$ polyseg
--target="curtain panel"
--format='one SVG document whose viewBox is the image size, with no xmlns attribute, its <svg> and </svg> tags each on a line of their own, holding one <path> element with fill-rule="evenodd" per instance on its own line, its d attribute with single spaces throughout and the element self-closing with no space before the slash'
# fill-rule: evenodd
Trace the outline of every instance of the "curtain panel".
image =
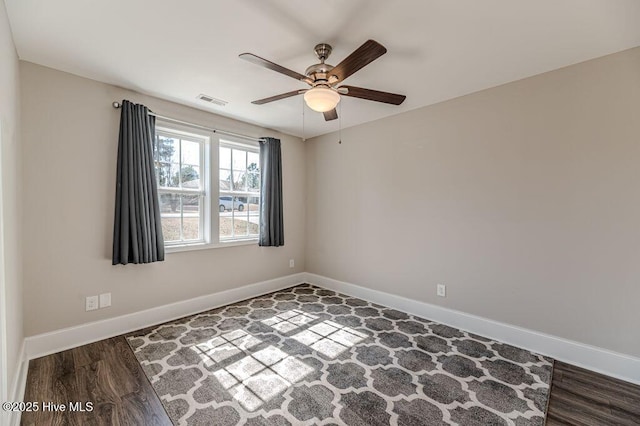
<svg viewBox="0 0 640 426">
<path fill-rule="evenodd" d="M 149 263 L 164 260 L 164 247 L 153 155 L 153 143 L 155 135 L 155 117 L 151 116 L 147 107 L 122 100 L 118 152 L 112 264 Z"/>
<path fill-rule="evenodd" d="M 264 138 L 260 143 L 261 185 L 259 246 L 271 246 L 276 247 L 284 245 L 283 203 L 282 188 L 282 177 L 281 144 L 279 139 L 271 138 Z"/>
</svg>

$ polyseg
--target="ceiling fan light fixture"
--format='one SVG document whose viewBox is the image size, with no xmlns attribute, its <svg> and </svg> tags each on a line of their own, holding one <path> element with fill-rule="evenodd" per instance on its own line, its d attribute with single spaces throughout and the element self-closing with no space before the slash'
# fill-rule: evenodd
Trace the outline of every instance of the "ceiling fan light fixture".
<svg viewBox="0 0 640 426">
<path fill-rule="evenodd" d="M 317 112 L 326 112 L 334 109 L 340 101 L 340 95 L 334 90 L 324 87 L 315 87 L 304 93 L 304 100 L 308 107 Z"/>
</svg>

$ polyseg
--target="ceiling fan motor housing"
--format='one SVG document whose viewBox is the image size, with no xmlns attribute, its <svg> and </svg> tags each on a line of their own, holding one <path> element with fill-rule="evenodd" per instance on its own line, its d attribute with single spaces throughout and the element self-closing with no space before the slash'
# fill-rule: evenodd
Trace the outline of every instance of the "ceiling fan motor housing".
<svg viewBox="0 0 640 426">
<path fill-rule="evenodd" d="M 324 43 L 319 43 L 321 44 L 317 44 L 314 48 L 314 51 L 317 57 L 323 62 L 328 58 L 332 51 L 332 49 L 331 45 Z"/>
<path fill-rule="evenodd" d="M 329 73 L 334 67 L 331 65 L 322 63 L 312 65 L 306 69 L 305 74 L 313 80 L 313 86 L 320 85 L 328 85 L 331 83 L 329 81 L 330 77 Z"/>
<path fill-rule="evenodd" d="M 328 58 L 332 51 L 331 45 L 324 43 L 320 43 L 315 46 L 314 51 L 316 55 L 321 61 L 319 64 L 312 65 L 306 69 L 305 74 L 313 80 L 313 87 L 322 86 L 330 87 L 331 84 L 337 82 L 337 78 L 333 78 L 328 74 L 334 67 L 331 65 L 325 64 L 325 60 Z"/>
</svg>

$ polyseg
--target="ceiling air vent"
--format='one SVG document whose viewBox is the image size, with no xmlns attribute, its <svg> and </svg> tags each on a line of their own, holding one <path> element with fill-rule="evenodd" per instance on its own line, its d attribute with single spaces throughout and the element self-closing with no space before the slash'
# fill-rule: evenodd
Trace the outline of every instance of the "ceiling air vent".
<svg viewBox="0 0 640 426">
<path fill-rule="evenodd" d="M 201 94 L 197 96 L 197 99 L 210 103 L 220 106 L 226 106 L 228 102 L 223 100 L 212 97 L 208 95 L 202 94 Z"/>
</svg>

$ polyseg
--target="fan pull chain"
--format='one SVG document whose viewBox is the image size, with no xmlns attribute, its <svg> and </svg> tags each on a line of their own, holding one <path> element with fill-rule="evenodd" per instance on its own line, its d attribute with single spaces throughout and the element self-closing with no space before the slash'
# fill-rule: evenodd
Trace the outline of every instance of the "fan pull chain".
<svg viewBox="0 0 640 426">
<path fill-rule="evenodd" d="M 342 114 L 343 116 L 342 109 L 342 103 L 339 103 L 339 111 L 340 109 L 339 116 L 339 144 L 342 144 Z"/>
<path fill-rule="evenodd" d="M 305 126 L 305 105 L 304 98 L 302 98 L 302 104 L 301 102 L 302 108 L 302 141 L 304 142 L 306 141 Z"/>
</svg>

